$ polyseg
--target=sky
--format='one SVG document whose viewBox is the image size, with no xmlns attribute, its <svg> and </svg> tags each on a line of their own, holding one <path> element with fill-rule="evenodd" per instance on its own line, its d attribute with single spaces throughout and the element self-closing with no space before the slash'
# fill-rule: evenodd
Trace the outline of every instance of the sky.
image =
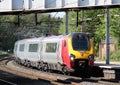
<svg viewBox="0 0 120 85">
<path fill-rule="evenodd" d="M 58 17 L 63 18 L 65 14 L 65 12 L 54 12 L 49 14 L 53 15 L 51 16 L 54 17 Z"/>
</svg>

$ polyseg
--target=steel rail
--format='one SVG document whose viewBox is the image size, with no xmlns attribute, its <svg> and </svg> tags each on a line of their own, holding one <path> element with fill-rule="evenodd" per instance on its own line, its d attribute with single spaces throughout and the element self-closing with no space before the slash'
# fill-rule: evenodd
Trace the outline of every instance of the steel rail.
<svg viewBox="0 0 120 85">
<path fill-rule="evenodd" d="M 1 81 L 7 84 L 12 85 L 18 85 L 16 84 L 11 82 L 1 79 L 0 80 Z"/>
<path fill-rule="evenodd" d="M 3 61 L 5 65 L 1 67 L 5 68 L 3 69 L 17 75 L 22 76 L 33 79 L 38 79 L 38 80 L 40 79 L 48 81 L 52 84 L 58 85 L 61 84 L 77 85 L 80 84 L 80 85 L 84 85 L 84 82 L 99 84 L 109 84 L 109 85 L 113 84 L 112 82 L 108 82 L 102 81 L 102 78 L 97 78 L 99 79 L 95 78 L 87 78 L 83 79 L 79 77 L 72 76 L 68 76 L 54 73 L 41 72 L 41 71 L 34 69 L 25 67 L 18 64 L 13 61 L 8 62 L 10 59 L 7 61 L 8 60 Z M 116 83 L 115 83 L 115 85 L 120 85 Z M 2 63 L 1 61 L 0 63 Z"/>
</svg>

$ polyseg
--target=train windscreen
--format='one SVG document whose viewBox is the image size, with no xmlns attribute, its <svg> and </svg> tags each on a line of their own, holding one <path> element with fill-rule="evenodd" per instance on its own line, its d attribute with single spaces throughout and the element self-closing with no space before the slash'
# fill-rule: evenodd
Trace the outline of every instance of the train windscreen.
<svg viewBox="0 0 120 85">
<path fill-rule="evenodd" d="M 90 46 L 89 39 L 87 36 L 88 35 L 79 34 L 75 34 L 77 35 L 73 35 L 72 40 L 72 45 L 74 50 L 83 50 L 84 51 L 89 50 Z"/>
</svg>

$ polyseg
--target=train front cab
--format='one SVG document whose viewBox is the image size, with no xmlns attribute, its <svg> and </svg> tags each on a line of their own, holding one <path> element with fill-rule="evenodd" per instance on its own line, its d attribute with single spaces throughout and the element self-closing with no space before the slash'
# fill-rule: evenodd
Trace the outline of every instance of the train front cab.
<svg viewBox="0 0 120 85">
<path fill-rule="evenodd" d="M 93 67 L 94 61 L 94 48 L 92 39 L 86 34 L 84 33 L 72 33 L 74 34 L 70 34 L 67 39 L 68 43 L 69 54 L 70 60 L 70 65 L 71 65 L 70 67 L 75 70 L 77 70 L 83 68 L 88 68 Z"/>
</svg>

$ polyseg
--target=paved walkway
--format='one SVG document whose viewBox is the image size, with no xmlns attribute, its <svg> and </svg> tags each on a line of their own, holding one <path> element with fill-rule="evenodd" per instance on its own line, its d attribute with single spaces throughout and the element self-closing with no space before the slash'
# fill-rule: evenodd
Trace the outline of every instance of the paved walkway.
<svg viewBox="0 0 120 85">
<path fill-rule="evenodd" d="M 106 64 L 106 61 L 100 61 L 96 60 L 95 63 L 100 64 Z M 110 64 L 115 64 L 120 65 L 120 61 L 118 62 L 116 62 L 110 61 Z"/>
<path fill-rule="evenodd" d="M 115 69 L 120 69 L 120 62 L 110 62 L 110 64 L 106 64 L 106 62 L 104 61 L 95 61 L 95 62 L 94 66 L 98 66 L 98 67 L 102 68 Z"/>
</svg>

